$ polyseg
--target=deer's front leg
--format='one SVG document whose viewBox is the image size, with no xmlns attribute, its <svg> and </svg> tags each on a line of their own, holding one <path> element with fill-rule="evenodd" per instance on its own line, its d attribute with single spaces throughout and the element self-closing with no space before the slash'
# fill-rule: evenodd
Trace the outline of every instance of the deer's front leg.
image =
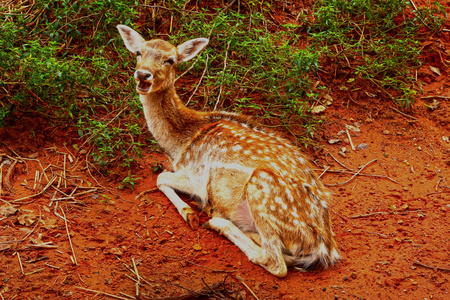
<svg viewBox="0 0 450 300">
<path fill-rule="evenodd" d="M 192 229 L 196 230 L 199 226 L 199 221 L 198 217 L 189 205 L 184 202 L 176 193 L 174 189 L 187 193 L 192 194 L 192 185 L 189 177 L 182 173 L 176 172 L 174 173 L 165 171 L 158 176 L 157 181 L 157 185 L 158 189 L 164 193 L 177 209 L 180 214 Z"/>
</svg>

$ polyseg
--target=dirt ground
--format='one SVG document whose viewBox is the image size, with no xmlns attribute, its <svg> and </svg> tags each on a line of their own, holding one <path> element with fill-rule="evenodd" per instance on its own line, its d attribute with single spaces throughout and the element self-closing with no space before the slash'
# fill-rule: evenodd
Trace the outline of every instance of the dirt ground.
<svg viewBox="0 0 450 300">
<path fill-rule="evenodd" d="M 11 126 L 0 128 L 0 299 L 129 299 L 136 298 L 138 280 L 140 299 L 189 299 L 200 294 L 215 298 L 221 293 L 232 299 L 450 299 L 450 86 L 448 72 L 450 41 L 448 32 L 431 38 L 424 47 L 424 66 L 416 73 L 424 91 L 410 111 L 398 112 L 391 102 L 381 101 L 377 91 L 362 87 L 355 91 L 341 89 L 347 82 L 346 76 L 322 78 L 331 89 L 334 103 L 323 113 L 328 120 L 317 139 L 321 150 L 303 149 L 317 165 L 317 172 L 335 195 L 332 204 L 332 224 L 343 260 L 331 269 L 318 272 L 302 272 L 292 269 L 284 279 L 276 278 L 252 263 L 227 239 L 208 229 L 191 230 L 168 200 L 157 190 L 136 198 L 143 191 L 155 188 L 157 164 L 167 165 L 167 159 L 159 152 L 145 154 L 135 175 L 143 179 L 137 181 L 135 190 L 118 190 L 116 180 L 102 176 L 86 163 L 86 151 L 75 151 L 73 145 L 82 143 L 73 130 L 49 127 L 45 119 L 25 114 Z M 441 70 L 440 77 L 431 70 L 430 65 Z M 207 221 L 206 215 L 198 212 L 201 222 Z"/>
</svg>

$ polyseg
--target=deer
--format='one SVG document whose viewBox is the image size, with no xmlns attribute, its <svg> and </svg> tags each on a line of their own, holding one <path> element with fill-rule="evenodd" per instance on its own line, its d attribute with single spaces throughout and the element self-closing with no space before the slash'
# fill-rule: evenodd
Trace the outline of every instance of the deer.
<svg viewBox="0 0 450 300">
<path fill-rule="evenodd" d="M 251 262 L 262 267 L 277 277 L 286 277 L 289 266 L 303 270 L 325 269 L 335 264 L 340 258 L 331 225 L 331 218 L 328 206 L 332 196 L 313 170 L 312 164 L 293 143 L 276 133 L 261 126 L 250 117 L 235 113 L 220 111 L 202 112 L 186 107 L 178 96 L 175 87 L 176 65 L 190 60 L 201 52 L 210 41 L 205 38 L 195 38 L 176 46 L 162 39 L 145 40 L 136 30 L 124 25 L 116 25 L 127 49 L 136 56 L 137 62 L 134 76 L 136 87 L 149 131 L 167 155 L 172 165 L 172 169 L 158 174 L 156 186 L 167 197 L 190 227 L 195 230 L 199 227 L 199 219 L 195 211 L 180 197 L 180 193 L 193 196 L 209 219 L 202 227 L 216 231 L 227 238 L 243 252 Z"/>
</svg>

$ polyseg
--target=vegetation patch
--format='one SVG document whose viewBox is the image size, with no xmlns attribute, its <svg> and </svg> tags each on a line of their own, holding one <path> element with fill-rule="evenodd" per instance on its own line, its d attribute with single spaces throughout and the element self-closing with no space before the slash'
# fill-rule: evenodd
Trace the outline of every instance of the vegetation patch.
<svg viewBox="0 0 450 300">
<path fill-rule="evenodd" d="M 336 72 L 345 71 L 347 76 L 346 88 L 356 89 L 362 81 L 368 82 L 386 98 L 404 107 L 411 107 L 420 88 L 413 71 L 420 66 L 421 39 L 441 30 L 446 11 L 438 1 L 425 9 L 418 9 L 409 1 L 324 0 L 318 1 L 313 11 L 291 11 L 287 3 L 275 1 L 232 1 L 222 4 L 185 1 L 154 1 L 150 4 L 132 0 L 108 1 L 79 0 L 71 1 L 37 0 L 31 3 L 15 0 L 1 8 L 0 55 L 0 127 L 14 124 L 15 114 L 28 113 L 44 115 L 51 121 L 50 126 L 68 125 L 76 129 L 81 139 L 75 150 L 84 150 L 100 172 L 112 172 L 111 166 L 124 167 L 126 176 L 123 186 L 132 187 L 135 178 L 129 171 L 145 146 L 154 147 L 141 118 L 142 114 L 132 78 L 134 62 L 123 45 L 116 30 L 116 24 L 125 24 L 137 29 L 147 38 L 164 38 L 177 45 L 193 37 L 206 37 L 210 39 L 209 47 L 194 62 L 181 65 L 177 86 L 188 106 L 198 109 L 218 110 L 223 109 L 254 115 L 267 126 L 282 127 L 292 134 L 295 139 L 306 146 L 310 144 L 323 119 L 310 113 L 313 107 L 327 99 L 331 91 L 320 78 L 320 73 L 331 65 Z M 286 15 L 281 18 L 273 15 L 274 6 L 285 6 Z"/>
</svg>

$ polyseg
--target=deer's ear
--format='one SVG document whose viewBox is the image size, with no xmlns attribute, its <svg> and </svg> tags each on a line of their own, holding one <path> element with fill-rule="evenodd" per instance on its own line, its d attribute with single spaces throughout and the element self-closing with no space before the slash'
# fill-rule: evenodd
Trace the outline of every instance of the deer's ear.
<svg viewBox="0 0 450 300">
<path fill-rule="evenodd" d="M 209 40 L 205 38 L 196 38 L 183 43 L 177 47 L 179 56 L 178 59 L 180 62 L 184 62 L 189 60 L 196 56 L 204 47 L 208 44 Z"/>
<path fill-rule="evenodd" d="M 124 42 L 126 47 L 130 52 L 135 53 L 140 50 L 141 46 L 145 41 L 145 40 L 139 33 L 127 26 L 123 25 L 117 25 L 117 28 Z"/>
</svg>

